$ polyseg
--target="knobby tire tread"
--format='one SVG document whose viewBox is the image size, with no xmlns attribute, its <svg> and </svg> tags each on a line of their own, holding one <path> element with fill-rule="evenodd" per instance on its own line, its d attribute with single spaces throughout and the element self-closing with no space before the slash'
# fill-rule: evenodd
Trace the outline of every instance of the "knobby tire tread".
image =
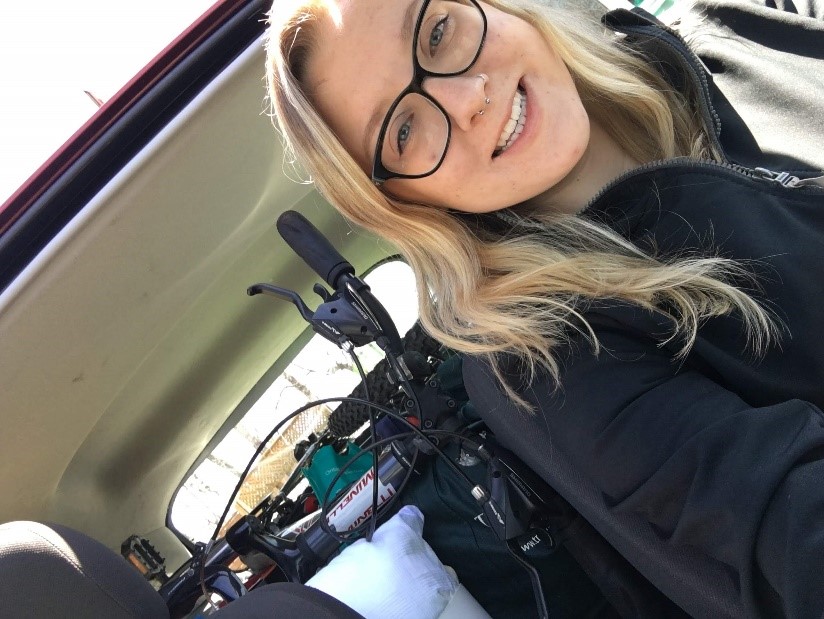
<svg viewBox="0 0 824 619">
<path fill-rule="evenodd" d="M 368 407 L 363 404 L 345 402 L 329 415 L 328 428 L 331 434 L 340 437 L 348 437 L 361 427 L 369 418 Z M 390 397 L 396 393 L 397 387 L 389 381 L 387 374 L 388 362 L 383 358 L 366 376 L 366 383 L 372 402 L 384 406 L 389 404 Z M 402 338 L 403 348 L 406 352 L 416 351 L 425 356 L 436 355 L 441 347 L 440 343 L 425 332 L 420 323 L 416 322 Z M 358 398 L 365 398 L 366 392 L 363 384 L 359 384 L 351 393 L 349 397 Z"/>
</svg>

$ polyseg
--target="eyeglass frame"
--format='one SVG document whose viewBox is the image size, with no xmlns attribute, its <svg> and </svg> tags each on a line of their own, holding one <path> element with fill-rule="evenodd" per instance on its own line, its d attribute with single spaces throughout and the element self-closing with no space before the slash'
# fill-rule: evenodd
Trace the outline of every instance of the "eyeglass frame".
<svg viewBox="0 0 824 619">
<path fill-rule="evenodd" d="M 440 103 L 433 97 L 424 91 L 422 86 L 424 79 L 431 77 L 452 77 L 464 74 L 476 63 L 483 49 L 487 32 L 487 17 L 477 0 L 468 0 L 480 13 L 483 24 L 483 29 L 477 51 L 466 67 L 459 71 L 448 73 L 438 73 L 430 71 L 422 67 L 418 59 L 417 51 L 420 30 L 426 11 L 432 0 L 424 0 L 417 19 L 412 41 L 413 75 L 409 84 L 391 104 L 379 131 L 373 163 L 372 180 L 378 186 L 391 179 L 416 179 L 423 178 L 435 173 L 440 167 L 447 154 L 451 137 L 451 122 L 449 115 Z M 407 175 L 390 171 L 382 164 L 382 152 L 387 130 L 393 114 L 400 101 L 409 94 L 416 94 L 426 99 L 436 107 L 443 115 L 447 125 L 447 131 L 446 142 L 440 159 L 433 169 L 423 174 Z"/>
</svg>

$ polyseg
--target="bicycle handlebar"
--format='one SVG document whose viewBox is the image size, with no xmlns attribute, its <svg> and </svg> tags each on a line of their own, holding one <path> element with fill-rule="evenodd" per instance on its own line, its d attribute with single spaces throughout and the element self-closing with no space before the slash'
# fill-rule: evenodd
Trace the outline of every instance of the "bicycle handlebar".
<svg viewBox="0 0 824 619">
<path fill-rule="evenodd" d="M 302 215 L 295 211 L 287 210 L 278 217 L 276 226 L 280 235 L 298 256 L 335 290 L 339 289 L 341 276 L 346 274 L 354 275 L 355 269 L 334 247 L 322 233 Z"/>
<path fill-rule="evenodd" d="M 378 508 L 388 509 L 408 479 L 414 465 L 410 452 L 438 453 L 465 482 L 489 519 L 500 523 L 491 527 L 500 539 L 511 542 L 536 522 L 544 504 L 510 467 L 495 465 L 498 477 L 504 472 L 504 479 L 486 489 L 471 482 L 437 446 L 437 440 L 413 427 L 416 438 L 395 436 L 373 442 L 370 449 L 388 445 L 372 468 L 333 502 L 328 513 L 324 508 L 281 527 L 261 520 L 255 515 L 247 516 L 231 527 L 215 548 L 217 532 L 179 581 L 161 589 L 168 602 L 185 591 L 184 583 L 195 579 L 205 589 L 206 570 L 215 571 L 215 579 L 224 575 L 212 560 L 215 556 L 226 557 L 231 548 L 249 564 L 271 561 L 292 581 L 305 582 L 347 540 L 338 534 L 348 531 L 358 531 L 361 523 L 376 517 Z M 427 393 L 426 389 L 437 389 L 439 381 L 414 375 L 404 358 L 402 344 L 393 321 L 365 283 L 355 275 L 355 269 L 306 218 L 294 211 L 286 211 L 277 220 L 277 230 L 287 243 L 335 292 L 331 295 L 318 285 L 315 290 L 325 301 L 313 314 L 296 293 L 267 284 L 258 284 L 249 288 L 249 295 L 264 292 L 292 301 L 318 333 L 350 352 L 353 347 L 373 340 L 383 349 L 397 388 L 402 389 L 407 399 L 402 409 L 415 413 L 421 426 L 434 433 L 452 434 L 459 424 L 454 399 Z M 533 567 L 531 575 L 541 616 L 546 616 L 540 585 Z M 478 446 L 478 455 L 491 463 L 498 463 L 499 458 Z M 387 414 L 400 418 L 394 411 L 365 402 Z M 508 491 L 512 483 L 518 492 Z"/>
</svg>

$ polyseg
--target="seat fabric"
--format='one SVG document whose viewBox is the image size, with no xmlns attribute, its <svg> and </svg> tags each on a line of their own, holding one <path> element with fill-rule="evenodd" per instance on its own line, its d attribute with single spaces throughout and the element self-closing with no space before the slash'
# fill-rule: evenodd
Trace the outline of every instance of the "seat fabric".
<svg viewBox="0 0 824 619">
<path fill-rule="evenodd" d="M 152 587 L 124 558 L 91 537 L 65 526 L 27 521 L 19 521 L 0 525 L 0 619 L 169 619 L 169 612 L 163 599 Z M 281 583 L 260 587 L 212 615 L 219 619 L 306 619 L 364 619 L 360 615 L 338 600 L 321 591 L 295 583 Z"/>
<path fill-rule="evenodd" d="M 68 619 L 105 617 L 109 619 L 168 619 L 168 610 L 162 599 L 146 580 L 122 557 L 99 542 L 82 533 L 65 526 L 24 521 L 0 524 L 0 617 L 19 619 Z"/>
</svg>

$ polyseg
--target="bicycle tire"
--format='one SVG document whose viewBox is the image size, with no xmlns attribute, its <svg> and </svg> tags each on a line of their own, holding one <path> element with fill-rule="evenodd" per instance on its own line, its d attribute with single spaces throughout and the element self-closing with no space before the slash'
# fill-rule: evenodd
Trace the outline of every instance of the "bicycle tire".
<svg viewBox="0 0 824 619">
<path fill-rule="evenodd" d="M 328 421 L 328 430 L 333 436 L 342 437 L 349 437 L 369 419 L 368 407 L 364 404 L 345 402 L 330 414 Z M 383 358 L 366 376 L 366 384 L 372 402 L 384 406 L 389 404 L 390 397 L 396 393 L 398 387 L 391 383 L 387 375 L 387 361 Z M 420 323 L 416 322 L 402 338 L 403 349 L 407 352 L 416 351 L 427 357 L 438 354 L 441 348 L 441 344 L 425 332 Z M 349 397 L 358 398 L 365 398 L 366 391 L 363 384 L 359 384 L 351 393 Z"/>
</svg>

